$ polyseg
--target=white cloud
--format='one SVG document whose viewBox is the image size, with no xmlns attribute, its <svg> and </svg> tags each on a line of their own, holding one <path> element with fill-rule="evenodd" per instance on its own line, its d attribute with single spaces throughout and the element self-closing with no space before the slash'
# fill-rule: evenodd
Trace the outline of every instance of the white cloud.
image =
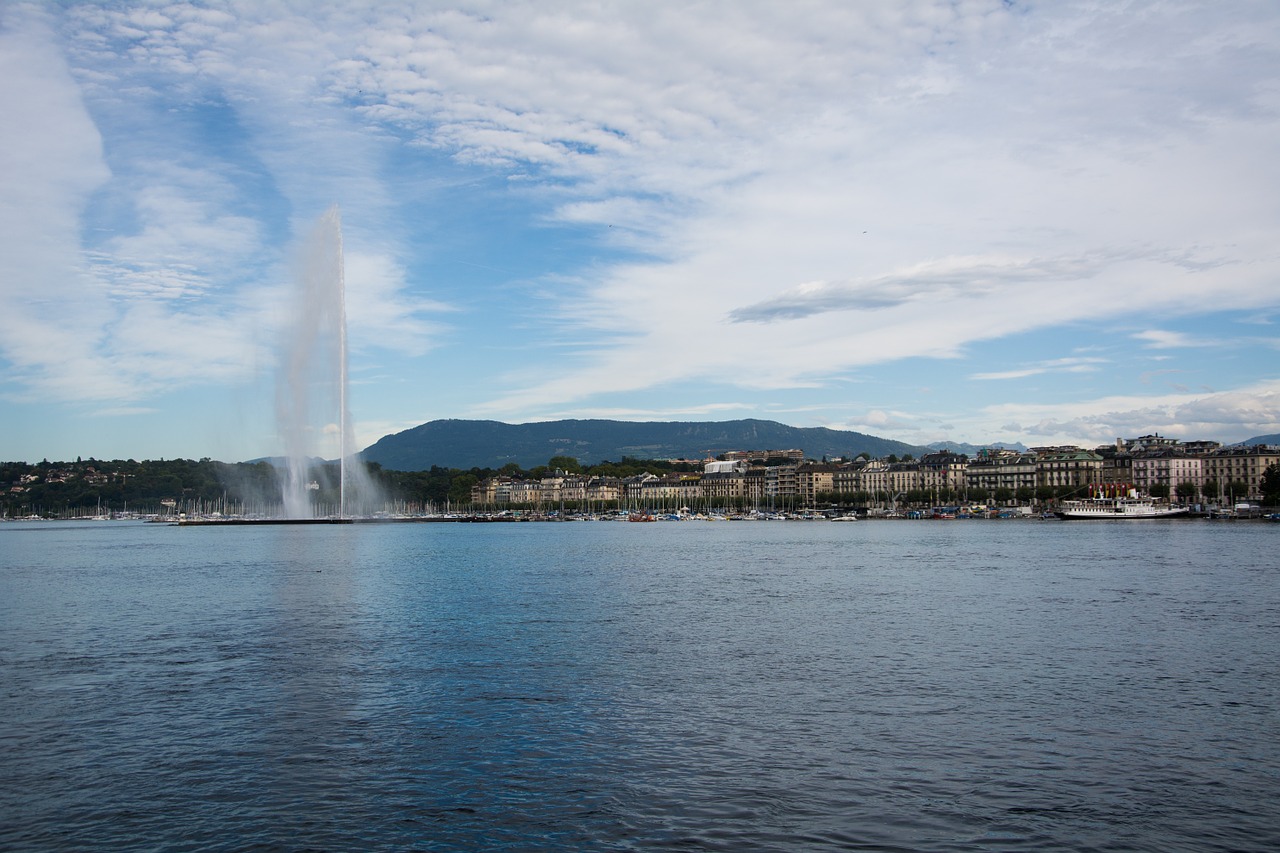
<svg viewBox="0 0 1280 853">
<path fill-rule="evenodd" d="M 0 41 L 0 182 L 5 187 L 0 208 L 0 257 L 5 265 L 0 280 L 0 348 L 17 378 L 40 384 L 43 393 L 55 396 L 78 395 L 78 388 L 102 388 L 108 394 L 119 384 L 96 353 L 102 342 L 102 328 L 112 315 L 102 283 L 83 271 L 79 239 L 80 217 L 92 194 L 110 177 L 102 154 L 102 143 L 42 15 L 33 6 L 4 9 Z"/>
<path fill-rule="evenodd" d="M 977 380 L 993 380 L 1022 378 L 1051 373 L 1086 373 L 1098 370 L 1100 365 L 1108 363 L 1108 359 L 1093 357 L 1070 357 L 1026 366 L 1005 371 L 985 372 L 972 374 L 970 378 Z"/>
<path fill-rule="evenodd" d="M 1112 396 L 1050 404 L 1004 403 L 987 406 L 972 420 L 1002 425 L 1002 431 L 1041 437 L 1045 443 L 1074 443 L 1086 446 L 1111 442 L 1118 437 L 1132 437 L 1154 431 L 1179 439 L 1194 439 L 1222 435 L 1228 442 L 1280 431 L 1280 380 L 1267 380 L 1250 386 L 1217 393 L 1186 393 L 1151 396 Z"/>
<path fill-rule="evenodd" d="M 982 22 L 975 33 L 937 50 L 931 75 L 946 74 L 949 84 L 906 98 L 914 47 L 889 39 L 881 46 L 894 60 L 856 69 L 858 58 L 819 68 L 790 54 L 792 31 L 782 24 L 774 58 L 784 68 L 797 59 L 819 81 L 794 103 L 780 103 L 786 82 L 730 90 L 753 98 L 723 131 L 742 171 L 718 172 L 680 154 L 681 139 L 669 136 L 660 162 L 639 149 L 625 166 L 641 186 L 692 187 L 700 205 L 674 211 L 657 244 L 666 261 L 614 268 L 567 310 L 585 326 L 623 328 L 653 304 L 678 307 L 680 316 L 582 355 L 583 367 L 519 389 L 492 402 L 493 412 L 524 411 L 541 401 L 589 400 L 594 393 L 649 387 L 660 381 L 704 379 L 758 388 L 821 384 L 838 374 L 908 356 L 955 357 L 974 342 L 1066 323 L 1136 315 L 1177 316 L 1201 312 L 1211 291 L 1217 308 L 1274 305 L 1277 257 L 1257 224 L 1274 218 L 1257 175 L 1240 170 L 1222 152 L 1236 150 L 1255 168 L 1274 173 L 1274 159 L 1261 157 L 1260 140 L 1276 131 L 1274 114 L 1260 111 L 1255 90 L 1223 91 L 1231 52 L 1253 37 L 1234 28 L 1224 42 L 1200 36 L 1202 23 L 1171 14 L 1143 33 L 1103 11 L 1095 18 L 1071 6 L 1054 22 L 1049 10 L 1036 10 L 1041 29 L 1029 35 L 1018 21 Z M 1100 111 L 1090 111 L 1092 78 L 1109 83 Z M 768 328 L 734 329 L 724 319 L 773 321 Z M 1183 60 L 1217 76 L 1183 91 L 1196 73 Z M 750 59 L 732 69 L 750 79 Z M 869 84 L 846 89 L 844 74 Z M 743 353 L 755 355 L 752 370 L 742 368 Z M 762 119 L 773 108 L 780 112 L 772 125 Z"/>
<path fill-rule="evenodd" d="M 403 268 L 386 254 L 368 254 L 359 250 L 345 253 L 345 277 L 348 321 L 353 331 L 353 346 L 388 348 L 407 355 L 421 355 L 434 345 L 445 332 L 443 325 L 425 320 L 423 315 L 455 312 L 455 307 L 413 295 L 408 287 Z"/>
<path fill-rule="evenodd" d="M 1147 347 L 1155 349 L 1163 349 L 1223 346 L 1222 342 L 1208 339 L 1198 339 L 1185 333 L 1165 330 L 1153 329 L 1134 334 L 1132 338 L 1143 342 Z"/>
<path fill-rule="evenodd" d="M 1276 314 L 1280 255 L 1274 248 L 1280 18 L 1268 3 L 1234 3 L 1229 10 L 1178 4 L 1015 6 L 991 0 L 881 4 L 732 2 L 604 7 L 588 2 L 314 4 L 299 2 L 9 7 L 3 14 L 0 93 L 7 121 L 0 127 L 3 355 L 34 394 L 128 402 L 183 383 L 221 383 L 268 360 L 263 343 L 287 312 L 284 251 L 323 209 L 340 202 L 348 228 L 348 308 L 354 346 L 414 357 L 472 343 L 480 322 L 431 295 L 431 239 L 412 213 L 437 203 L 423 164 L 444 155 L 480 180 L 503 174 L 549 224 L 600 230 L 600 258 L 574 249 L 542 280 L 545 303 L 521 316 L 532 343 L 504 375 L 471 376 L 467 399 L 478 411 L 518 420 L 582 411 L 715 411 L 692 390 L 703 385 L 757 410 L 784 391 L 791 409 L 832 421 L 851 410 L 886 414 L 878 429 L 940 429 L 957 418 L 841 399 L 850 379 L 909 358 L 961 360 L 981 344 L 1073 324 L 1144 329 L 1130 339 L 1169 359 L 1215 338 L 1178 321 L 1212 310 Z M 977 380 L 1090 372 L 1101 360 L 1010 353 L 993 367 L 959 369 Z M 627 401 L 630 394 L 667 387 L 687 390 L 672 406 Z M 1051 430 L 1077 420 L 1060 412 L 1015 420 Z M 1236 350 L 1275 349 L 1274 339 L 1240 339 Z M 498 255 L 507 234 L 477 240 Z"/>
</svg>

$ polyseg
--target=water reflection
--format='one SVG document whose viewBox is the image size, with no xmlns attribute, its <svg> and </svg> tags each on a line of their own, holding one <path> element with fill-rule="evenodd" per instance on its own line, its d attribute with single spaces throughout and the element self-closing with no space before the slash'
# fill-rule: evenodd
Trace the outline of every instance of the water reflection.
<svg viewBox="0 0 1280 853">
<path fill-rule="evenodd" d="M 224 849 L 231 845 L 289 849 L 750 850 L 1280 849 L 1274 650 L 1280 642 L 1280 577 L 1271 558 L 1271 529 L 1201 525 L 1101 531 L 1033 522 L 1008 524 L 355 526 L 243 529 L 112 528 L 112 536 L 4 538 L 0 561 L 0 713 L 9 785 L 0 786 L 0 849 Z"/>
</svg>

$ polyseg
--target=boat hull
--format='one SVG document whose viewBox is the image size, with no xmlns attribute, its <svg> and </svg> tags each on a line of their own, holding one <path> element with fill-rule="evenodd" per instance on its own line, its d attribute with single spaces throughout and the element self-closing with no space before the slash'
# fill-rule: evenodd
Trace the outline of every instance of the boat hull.
<svg viewBox="0 0 1280 853">
<path fill-rule="evenodd" d="M 1055 513 L 1058 517 L 1065 520 L 1146 520 L 1181 517 L 1189 515 L 1189 509 L 1184 507 L 1160 506 L 1145 502 L 1105 501 L 1094 504 L 1081 501 L 1081 505 L 1065 507 Z"/>
</svg>

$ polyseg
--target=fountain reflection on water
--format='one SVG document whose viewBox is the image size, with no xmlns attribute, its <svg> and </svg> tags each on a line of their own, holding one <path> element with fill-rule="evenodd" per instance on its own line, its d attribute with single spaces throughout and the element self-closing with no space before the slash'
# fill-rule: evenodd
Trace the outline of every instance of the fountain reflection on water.
<svg viewBox="0 0 1280 853">
<path fill-rule="evenodd" d="M 368 514 L 382 507 L 378 490 L 354 451 L 353 421 L 349 409 L 348 353 L 342 232 L 339 209 L 335 204 L 319 219 L 299 257 L 293 318 L 287 334 L 278 377 L 276 406 L 277 424 L 284 446 L 285 463 L 281 479 L 282 516 L 291 519 L 309 519 L 317 516 L 313 495 L 337 486 L 336 516 Z M 337 484 L 332 483 L 331 467 L 316 459 L 325 450 L 333 451 L 336 438 Z"/>
</svg>

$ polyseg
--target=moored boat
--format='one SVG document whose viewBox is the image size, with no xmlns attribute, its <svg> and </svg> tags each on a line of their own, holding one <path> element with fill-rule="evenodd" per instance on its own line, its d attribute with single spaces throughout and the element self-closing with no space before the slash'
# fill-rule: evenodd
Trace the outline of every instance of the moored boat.
<svg viewBox="0 0 1280 853">
<path fill-rule="evenodd" d="M 1066 520 L 1099 519 L 1106 520 L 1131 520 L 1167 518 L 1188 515 L 1190 510 L 1186 507 L 1174 506 L 1165 502 L 1158 502 L 1152 498 L 1139 496 L 1136 492 L 1131 490 L 1127 496 L 1097 496 L 1079 500 L 1066 500 L 1055 514 L 1060 518 Z"/>
</svg>

